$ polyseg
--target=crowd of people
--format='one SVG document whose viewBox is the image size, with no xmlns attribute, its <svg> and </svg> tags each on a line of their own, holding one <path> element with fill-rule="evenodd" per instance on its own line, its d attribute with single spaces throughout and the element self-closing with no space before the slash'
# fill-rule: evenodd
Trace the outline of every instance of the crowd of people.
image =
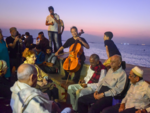
<svg viewBox="0 0 150 113">
<path fill-rule="evenodd" d="M 69 47 L 76 42 L 87 49 L 91 48 L 88 43 L 84 38 L 80 37 L 83 32 L 83 29 L 79 34 L 77 27 L 73 26 L 70 30 L 72 37 L 67 40 L 64 44 L 62 44 L 61 37 L 64 30 L 64 23 L 60 18 L 58 14 L 54 13 L 54 9 L 51 5 L 48 9 L 50 13 L 47 17 L 45 23 L 48 27 L 48 32 L 49 40 L 45 37 L 43 32 L 39 32 L 36 40 L 36 44 L 33 44 L 33 39 L 32 35 L 28 32 L 21 36 L 15 27 L 10 27 L 10 32 L 11 36 L 7 37 L 5 42 L 3 38 L 2 30 L 0 30 L 0 91 L 0 97 L 2 97 L 10 99 L 10 105 L 12 109 L 13 113 L 30 113 L 31 111 L 34 113 L 68 113 L 72 112 L 77 113 L 140 113 L 146 113 L 150 112 L 150 86 L 147 82 L 143 80 L 143 70 L 136 66 L 131 69 L 129 76 L 126 75 L 124 62 L 123 64 L 121 53 L 113 41 L 113 33 L 109 31 L 104 33 L 104 43 L 106 51 L 108 58 L 103 64 L 100 60 L 99 55 L 95 54 L 92 54 L 89 59 L 90 65 L 87 71 L 87 75 L 82 79 L 80 79 L 81 71 L 83 67 L 84 62 L 86 58 L 83 50 L 79 58 L 80 60 L 80 69 L 76 71 L 73 80 L 74 84 L 68 86 L 68 90 L 67 91 L 70 98 L 70 102 L 72 106 L 72 111 L 70 108 L 66 108 L 61 112 L 61 106 L 59 103 L 59 92 L 55 84 L 50 78 L 51 74 L 56 74 L 60 72 L 60 62 L 57 56 L 63 53 L 63 49 Z M 113 97 L 114 98 L 122 100 L 118 105 L 112 106 Z M 65 69 L 65 76 L 61 79 L 64 80 L 71 79 L 67 71 Z M 11 74 L 14 66 L 16 74 Z M 62 61 L 64 64 L 65 59 Z"/>
</svg>

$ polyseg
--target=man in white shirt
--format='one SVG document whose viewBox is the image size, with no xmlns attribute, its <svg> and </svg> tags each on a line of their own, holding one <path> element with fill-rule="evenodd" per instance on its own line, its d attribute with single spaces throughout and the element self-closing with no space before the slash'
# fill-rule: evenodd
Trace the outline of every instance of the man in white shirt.
<svg viewBox="0 0 150 113">
<path fill-rule="evenodd" d="M 48 31 L 49 41 L 49 45 L 52 49 L 52 42 L 53 40 L 54 42 L 53 43 L 56 43 L 53 45 L 57 45 L 56 46 L 55 48 L 56 48 L 55 52 L 59 49 L 60 45 L 59 46 L 58 35 L 58 24 L 60 23 L 59 18 L 59 14 L 58 16 L 55 12 L 54 14 L 54 9 L 51 5 L 48 9 L 50 13 L 51 14 L 47 16 L 46 21 L 46 26 L 48 26 Z"/>
<path fill-rule="evenodd" d="M 87 76 L 83 79 L 85 80 L 81 80 L 80 79 L 79 84 L 74 84 L 69 86 L 68 89 L 68 93 L 70 96 L 70 98 L 73 110 L 76 112 L 78 108 L 77 109 L 77 104 L 78 98 L 84 95 L 91 94 L 89 93 L 94 93 L 97 88 L 98 84 L 98 82 L 99 82 L 105 77 L 106 71 L 105 66 L 103 66 L 98 55 L 96 54 L 92 54 L 90 57 L 90 62 L 91 66 L 90 64 L 89 68 L 87 72 Z"/>
<path fill-rule="evenodd" d="M 103 79 L 104 80 L 100 81 L 95 92 L 95 93 L 90 94 L 86 95 L 83 96 L 78 99 L 78 109 L 79 113 L 96 113 L 100 113 L 103 109 L 112 105 L 112 98 L 117 95 L 121 93 L 123 90 L 124 89 L 127 77 L 127 76 L 124 70 L 122 69 L 121 64 L 122 61 L 121 56 L 117 55 L 115 55 L 111 57 L 111 67 L 108 71 L 106 75 Z M 88 106 L 90 105 L 93 104 L 90 109 L 89 112 L 88 111 Z"/>
<path fill-rule="evenodd" d="M 61 113 L 60 112 L 60 110 L 58 106 L 52 101 L 50 101 L 48 95 L 43 93 L 39 90 L 34 88 L 36 86 L 37 78 L 37 72 L 34 66 L 29 64 L 22 64 L 18 69 L 17 71 L 18 81 L 16 81 L 14 85 L 11 88 L 12 94 L 10 106 L 11 106 L 13 113 L 47 113 L 51 113 L 53 111 Z"/>
<path fill-rule="evenodd" d="M 137 66 L 133 68 L 130 72 L 129 78 L 131 83 L 131 85 L 125 97 L 122 101 L 121 104 L 118 104 L 114 106 L 104 109 L 102 113 L 149 113 L 150 111 L 150 85 L 146 82 L 143 80 L 143 70 L 142 70 L 138 67 Z"/>
</svg>

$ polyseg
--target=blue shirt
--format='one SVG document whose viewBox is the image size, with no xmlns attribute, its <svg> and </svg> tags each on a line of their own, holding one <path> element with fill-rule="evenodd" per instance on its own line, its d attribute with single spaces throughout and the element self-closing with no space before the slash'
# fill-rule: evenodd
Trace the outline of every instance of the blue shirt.
<svg viewBox="0 0 150 113">
<path fill-rule="evenodd" d="M 36 51 L 36 64 L 42 64 L 45 60 L 45 55 L 42 51 L 38 54 Z"/>
</svg>

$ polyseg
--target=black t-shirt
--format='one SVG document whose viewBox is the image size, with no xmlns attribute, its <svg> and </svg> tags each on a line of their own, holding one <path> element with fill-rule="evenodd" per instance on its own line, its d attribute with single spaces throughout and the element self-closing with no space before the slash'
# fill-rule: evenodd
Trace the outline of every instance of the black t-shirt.
<svg viewBox="0 0 150 113">
<path fill-rule="evenodd" d="M 33 38 L 34 37 L 30 36 L 29 37 L 25 39 L 24 44 L 25 42 L 25 46 L 33 44 Z"/>
<path fill-rule="evenodd" d="M 110 57 L 116 54 L 121 56 L 121 54 L 118 49 L 117 47 L 112 40 L 105 40 L 104 42 L 105 46 L 108 46 L 109 56 Z"/>
<path fill-rule="evenodd" d="M 74 44 L 76 40 L 72 37 L 73 38 L 69 38 L 65 43 L 63 46 L 64 48 L 68 48 L 69 47 L 73 44 Z M 81 60 L 85 60 L 85 57 L 84 52 L 83 52 L 80 57 Z M 83 42 L 84 41 L 86 43 L 87 43 L 85 39 L 83 38 L 81 38 Z M 83 46 L 84 46 L 79 40 L 78 42 Z"/>
<path fill-rule="evenodd" d="M 9 46 L 10 43 L 14 44 L 13 43 L 15 39 L 10 36 L 11 37 L 7 37 L 6 40 L 6 42 L 8 46 L 9 56 L 11 58 L 16 58 L 18 53 L 20 53 L 20 48 L 19 41 L 17 41 L 15 47 L 13 48 Z M 21 55 L 20 56 L 21 58 Z"/>
</svg>

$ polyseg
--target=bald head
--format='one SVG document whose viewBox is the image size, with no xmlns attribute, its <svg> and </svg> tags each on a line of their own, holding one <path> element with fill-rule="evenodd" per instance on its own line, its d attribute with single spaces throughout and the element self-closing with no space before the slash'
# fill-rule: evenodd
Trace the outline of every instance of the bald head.
<svg viewBox="0 0 150 113">
<path fill-rule="evenodd" d="M 120 68 L 122 61 L 122 59 L 120 55 L 115 55 L 111 57 L 111 67 L 114 71 Z"/>
<path fill-rule="evenodd" d="M 119 62 L 122 62 L 122 59 L 120 55 L 114 55 L 110 58 L 113 59 Z"/>
<path fill-rule="evenodd" d="M 17 71 L 17 74 L 18 80 L 25 80 L 29 79 L 29 77 L 33 74 L 37 75 L 35 74 L 37 74 L 36 68 L 32 65 L 28 64 L 23 64 L 21 65 L 20 65 Z"/>
</svg>

